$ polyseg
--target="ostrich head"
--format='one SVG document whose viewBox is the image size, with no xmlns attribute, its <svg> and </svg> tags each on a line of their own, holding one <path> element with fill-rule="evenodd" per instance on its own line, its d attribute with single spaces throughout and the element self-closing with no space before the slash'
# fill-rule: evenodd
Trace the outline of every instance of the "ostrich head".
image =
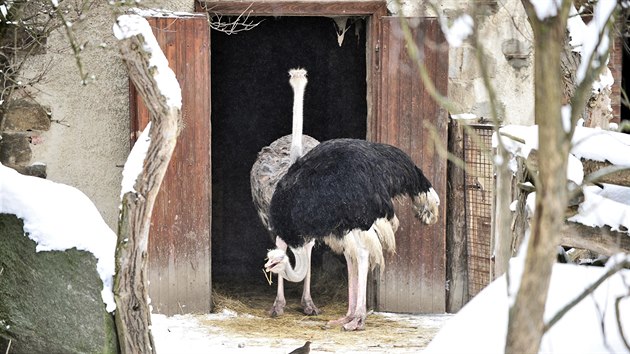
<svg viewBox="0 0 630 354">
<path fill-rule="evenodd" d="M 413 198 L 413 209 L 417 218 L 418 218 L 423 222 L 428 225 L 436 223 L 439 215 L 439 210 L 440 200 L 438 195 L 432 187 L 426 192 L 422 192 L 417 195 Z"/>
<path fill-rule="evenodd" d="M 290 79 L 289 81 L 294 90 L 299 92 L 304 90 L 306 86 L 307 82 L 307 72 L 305 69 L 301 68 L 297 68 L 295 69 L 291 69 L 289 72 Z"/>
<path fill-rule="evenodd" d="M 295 267 L 291 266 L 289 258 L 285 251 L 281 249 L 274 249 L 269 251 L 267 255 L 268 260 L 265 265 L 265 271 L 275 273 L 287 280 L 293 282 L 300 282 L 305 278 L 309 263 L 306 249 L 303 247 L 291 248 L 291 249 L 295 257 Z"/>
</svg>

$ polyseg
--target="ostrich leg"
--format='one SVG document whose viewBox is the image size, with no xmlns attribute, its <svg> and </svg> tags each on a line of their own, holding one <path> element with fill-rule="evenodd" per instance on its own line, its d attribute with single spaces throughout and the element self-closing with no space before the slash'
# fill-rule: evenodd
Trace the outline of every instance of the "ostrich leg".
<svg viewBox="0 0 630 354">
<path fill-rule="evenodd" d="M 303 310 L 304 314 L 309 315 L 316 315 L 320 314 L 320 310 L 316 307 L 312 299 L 310 290 L 311 272 L 311 255 L 315 240 L 312 240 L 306 244 L 305 247 L 307 253 L 308 261 L 308 268 L 306 276 L 304 280 L 304 284 L 303 293 L 301 301 L 301 305 L 303 306 Z"/>
<path fill-rule="evenodd" d="M 279 275 L 278 278 L 277 295 L 275 300 L 269 312 L 271 317 L 275 317 L 279 316 L 283 314 L 285 305 L 286 305 L 286 301 L 284 293 L 284 288 L 283 284 L 284 280 L 282 276 Z M 286 252 L 287 248 L 287 244 L 280 238 L 276 236 L 276 247 Z"/>
<path fill-rule="evenodd" d="M 353 317 L 356 308 L 357 290 L 357 285 L 358 276 L 357 271 L 356 262 L 353 258 L 348 251 L 344 251 L 344 255 L 346 260 L 348 273 L 348 310 L 346 316 L 336 320 L 332 320 L 327 323 L 327 326 L 331 326 L 342 325 L 350 322 Z"/>
<path fill-rule="evenodd" d="M 367 279 L 369 268 L 369 253 L 367 249 L 362 246 L 360 246 L 357 253 L 357 263 L 355 266 L 357 273 L 356 286 L 354 290 L 356 299 L 354 303 L 355 307 L 354 312 L 348 317 L 349 321 L 342 327 L 346 330 L 351 331 L 364 329 L 367 312 L 366 309 L 366 301 Z"/>
</svg>

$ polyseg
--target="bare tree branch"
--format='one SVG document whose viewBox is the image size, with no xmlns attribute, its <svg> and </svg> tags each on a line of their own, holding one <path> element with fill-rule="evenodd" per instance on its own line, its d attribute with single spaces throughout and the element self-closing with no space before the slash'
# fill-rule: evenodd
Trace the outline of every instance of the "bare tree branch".
<svg viewBox="0 0 630 354">
<path fill-rule="evenodd" d="M 206 11 L 213 14 L 210 21 L 210 28 L 230 35 L 236 34 L 240 32 L 252 30 L 265 20 L 256 21 L 249 19 L 252 12 L 250 9 L 252 5 L 250 4 L 247 9 L 234 18 L 234 16 L 226 16 L 220 13 L 215 12 L 205 2 L 201 5 Z"/>
</svg>

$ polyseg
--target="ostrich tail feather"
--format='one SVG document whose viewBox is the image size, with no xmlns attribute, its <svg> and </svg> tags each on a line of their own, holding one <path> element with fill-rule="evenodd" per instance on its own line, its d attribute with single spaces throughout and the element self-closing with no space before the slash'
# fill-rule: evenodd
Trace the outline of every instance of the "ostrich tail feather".
<svg viewBox="0 0 630 354">
<path fill-rule="evenodd" d="M 413 197 L 413 209 L 416 217 L 426 224 L 430 225 L 436 223 L 438 219 L 439 213 L 439 209 L 440 201 L 439 197 L 433 188 L 430 188 L 428 191 L 419 193 L 419 194 Z"/>
</svg>

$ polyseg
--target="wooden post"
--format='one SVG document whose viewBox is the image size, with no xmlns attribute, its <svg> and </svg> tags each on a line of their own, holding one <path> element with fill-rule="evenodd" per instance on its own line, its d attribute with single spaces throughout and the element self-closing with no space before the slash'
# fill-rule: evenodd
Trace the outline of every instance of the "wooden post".
<svg viewBox="0 0 630 354">
<path fill-rule="evenodd" d="M 528 227 L 528 213 L 526 205 L 526 202 L 529 191 L 523 189 L 523 183 L 527 182 L 528 176 L 529 175 L 525 159 L 521 157 L 517 157 L 517 170 L 512 188 L 514 194 L 514 198 L 517 202 L 515 211 L 513 216 L 511 230 L 512 228 L 512 233 L 511 256 L 515 256 L 519 249 L 524 238 L 526 228 Z"/>
<path fill-rule="evenodd" d="M 136 192 L 128 192 L 123 197 L 118 232 L 118 240 L 116 254 L 116 273 L 114 281 L 114 292 L 116 307 L 115 319 L 120 346 L 122 353 L 156 353 L 150 329 L 151 322 L 148 301 L 147 263 L 148 255 L 147 250 L 151 213 L 158 192 L 176 143 L 181 119 L 181 109 L 167 105 L 166 99 L 159 90 L 153 74 L 155 68 L 149 66 L 150 54 L 143 50 L 145 40 L 141 34 L 119 41 L 119 48 L 131 79 L 146 105 L 152 117 L 152 126 L 150 132 L 151 141 L 145 158 L 143 170 L 138 177 L 135 186 Z"/>
<path fill-rule="evenodd" d="M 511 191 L 512 181 L 512 174 L 507 165 L 509 160 L 508 153 L 499 145 L 497 152 L 503 161 L 503 165 L 495 165 L 496 175 L 496 186 L 493 210 L 494 217 L 492 231 L 492 242 L 494 262 L 494 267 L 491 268 L 490 282 L 503 274 L 507 271 L 509 260 L 512 255 L 512 242 L 511 221 L 512 216 L 509 207 L 512 201 L 512 195 Z"/>
<path fill-rule="evenodd" d="M 466 226 L 465 181 L 465 173 L 463 164 L 464 156 L 464 133 L 459 121 L 451 119 L 448 128 L 448 150 L 454 157 L 448 161 L 447 170 L 447 202 L 448 200 L 446 231 L 446 257 L 447 267 L 446 272 L 447 286 L 446 311 L 450 313 L 457 313 L 469 300 L 468 283 L 467 231 Z"/>
</svg>

